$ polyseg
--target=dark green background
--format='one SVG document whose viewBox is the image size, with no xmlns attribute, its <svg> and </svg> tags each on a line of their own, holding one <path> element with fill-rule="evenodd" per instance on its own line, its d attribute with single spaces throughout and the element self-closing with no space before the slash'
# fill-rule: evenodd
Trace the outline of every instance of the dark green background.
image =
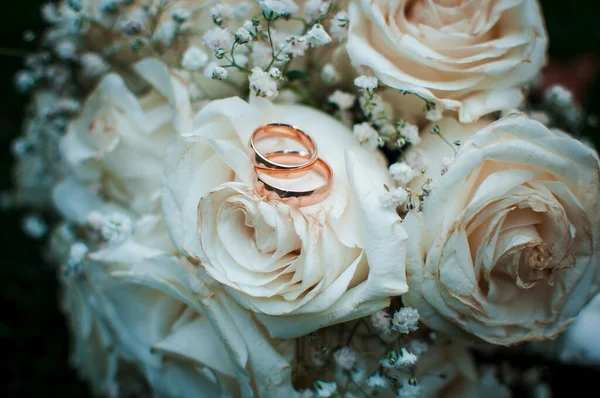
<svg viewBox="0 0 600 398">
<path fill-rule="evenodd" d="M 0 212 L 0 297 L 2 314 L 0 318 L 0 354 L 1 368 L 0 397 L 39 397 L 43 396 L 76 397 L 88 397 L 87 386 L 78 380 L 77 373 L 68 367 L 68 338 L 63 317 L 58 311 L 55 272 L 51 266 L 44 264 L 41 258 L 41 243 L 28 239 L 22 232 L 21 225 L 22 211 Z M 600 58 L 600 11 L 597 0 L 541 0 L 550 36 L 550 53 L 553 60 L 573 60 L 583 54 L 594 54 Z M 8 190 L 11 186 L 10 172 L 12 163 L 9 147 L 11 142 L 19 133 L 26 98 L 16 94 L 13 85 L 13 76 L 21 66 L 23 60 L 17 57 L 0 56 L 0 191 Z M 0 48 L 34 50 L 35 44 L 24 44 L 22 37 L 25 30 L 42 31 L 43 25 L 39 15 L 40 0 L 23 0 L 19 1 L 1 1 Z M 550 364 L 546 374 L 555 392 L 554 397 L 563 397 L 583 390 L 596 391 L 600 374 L 591 370 Z M 596 78 L 586 84 L 589 96 L 585 107 L 591 113 L 600 115 L 600 79 L 597 73 Z M 534 358 L 510 358 L 515 360 L 517 366 L 528 366 L 542 361 Z M 598 146 L 600 136 L 597 130 L 589 128 L 584 131 Z"/>
</svg>

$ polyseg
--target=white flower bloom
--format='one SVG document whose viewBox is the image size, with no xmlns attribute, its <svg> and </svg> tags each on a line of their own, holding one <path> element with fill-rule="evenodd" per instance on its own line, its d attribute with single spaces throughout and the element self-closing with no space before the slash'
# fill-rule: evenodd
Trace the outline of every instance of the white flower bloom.
<svg viewBox="0 0 600 398">
<path fill-rule="evenodd" d="M 400 352 L 397 363 L 397 366 L 401 366 L 405 367 L 415 365 L 419 357 L 410 352 L 405 348 L 403 347 Z"/>
<path fill-rule="evenodd" d="M 391 3 L 385 0 L 349 1 L 349 29 L 346 50 L 352 64 L 361 71 L 366 70 L 381 79 L 387 87 L 412 92 L 429 101 L 439 103 L 438 110 L 430 115 L 432 121 L 444 110 L 455 112 L 462 123 L 472 123 L 482 116 L 499 110 L 514 108 L 523 100 L 522 86 L 532 80 L 546 63 L 548 40 L 539 1 L 535 0 L 444 1 L 440 0 L 404 1 Z M 416 110 L 406 110 L 414 114 L 409 116 L 422 117 Z"/>
<path fill-rule="evenodd" d="M 353 95 L 339 90 L 337 90 L 328 97 L 328 102 L 333 104 L 337 106 L 341 110 L 349 110 L 354 104 L 357 98 Z"/>
<path fill-rule="evenodd" d="M 276 80 L 271 77 L 270 74 L 264 71 L 259 67 L 254 67 L 251 72 L 252 72 L 249 77 L 250 87 L 257 95 L 266 98 L 273 98 L 278 95 L 277 84 Z"/>
<path fill-rule="evenodd" d="M 213 51 L 220 49 L 222 49 L 229 52 L 234 42 L 234 38 L 229 30 L 222 28 L 218 27 L 214 27 L 206 32 L 203 36 L 203 41 L 206 46 Z"/>
<path fill-rule="evenodd" d="M 406 236 L 398 218 L 392 210 L 382 208 L 378 202 L 381 187 L 393 182 L 376 154 L 362 149 L 347 127 L 323 112 L 297 105 L 276 105 L 260 97 L 252 96 L 250 104 L 238 98 L 210 102 L 195 118 L 193 133 L 183 137 L 169 149 L 165 162 L 164 189 L 162 199 L 167 225 L 178 250 L 220 283 L 244 307 L 252 311 L 274 337 L 286 338 L 304 335 L 327 325 L 362 317 L 389 306 L 389 296 L 394 292 L 405 292 L 402 280 L 406 277 L 402 268 L 403 246 L 385 244 Z M 294 201 L 286 202 L 270 200 L 257 194 L 253 188 L 252 171 L 246 152 L 238 149 L 246 147 L 251 132 L 261 125 L 275 120 L 294 125 L 305 131 L 322 131 L 313 136 L 319 148 L 320 157 L 328 163 L 336 176 L 330 195 L 318 205 L 297 208 Z M 290 281 L 264 279 L 273 272 L 290 274 Z M 306 180 L 292 182 L 310 185 L 322 183 L 309 173 Z M 324 260 L 330 265 L 315 274 L 313 265 Z M 238 234 L 249 224 L 257 231 L 252 234 Z M 369 228 L 370 234 L 360 234 L 361 228 Z M 221 218 L 226 213 L 245 215 Z M 205 136 L 211 132 L 219 131 L 218 135 Z"/>
<path fill-rule="evenodd" d="M 233 17 L 235 9 L 231 5 L 222 3 L 218 3 L 211 8 L 210 11 L 212 17 L 215 21 L 219 20 L 230 19 Z"/>
<path fill-rule="evenodd" d="M 227 79 L 228 75 L 228 70 L 220 66 L 215 66 L 211 73 L 211 75 L 212 79 L 217 80 L 223 80 Z"/>
<path fill-rule="evenodd" d="M 418 329 L 419 314 L 417 310 L 409 307 L 404 307 L 399 310 L 395 312 L 392 321 L 392 329 L 404 334 L 407 334 Z"/>
<path fill-rule="evenodd" d="M 63 40 L 56 45 L 55 50 L 58 57 L 64 60 L 75 60 L 77 57 L 77 46 L 73 41 L 69 40 Z"/>
<path fill-rule="evenodd" d="M 190 71 L 198 71 L 207 65 L 210 59 L 207 53 L 201 49 L 195 46 L 190 46 L 183 55 L 181 63 L 183 68 Z"/>
<path fill-rule="evenodd" d="M 329 85 L 332 85 L 338 82 L 339 78 L 339 76 L 335 68 L 331 63 L 327 63 L 322 69 L 321 78 L 323 82 Z"/>
<path fill-rule="evenodd" d="M 98 77 L 104 74 L 110 70 L 111 66 L 105 61 L 103 57 L 95 53 L 87 53 L 82 55 L 79 59 L 79 61 L 82 67 L 84 76 L 93 78 Z"/>
<path fill-rule="evenodd" d="M 391 173 L 394 180 L 401 186 L 405 186 L 411 182 L 415 178 L 419 175 L 419 171 L 415 170 L 405 162 L 393 163 L 389 168 L 390 173 Z"/>
<path fill-rule="evenodd" d="M 372 389 L 378 388 L 381 389 L 386 389 L 388 388 L 390 384 L 387 378 L 380 372 L 377 372 L 367 378 L 366 383 L 366 385 Z"/>
<path fill-rule="evenodd" d="M 406 141 L 414 145 L 418 145 L 420 142 L 419 130 L 417 126 L 408 122 L 404 122 L 399 131 L 402 136 L 406 139 Z"/>
<path fill-rule="evenodd" d="M 130 237 L 133 232 L 133 224 L 130 218 L 123 214 L 119 213 L 114 213 L 103 217 L 103 221 L 101 231 L 102 237 L 111 243 L 120 243 Z"/>
<path fill-rule="evenodd" d="M 354 85 L 368 92 L 372 92 L 376 89 L 378 85 L 378 81 L 376 77 L 362 75 L 362 76 L 357 77 L 354 81 Z"/>
<path fill-rule="evenodd" d="M 356 351 L 355 351 L 349 347 L 345 346 L 335 352 L 333 356 L 337 366 L 344 370 L 351 370 L 355 365 L 358 359 Z"/>
<path fill-rule="evenodd" d="M 124 80 L 116 74 L 110 74 L 104 77 L 96 88 L 88 97 L 79 116 L 70 123 L 60 143 L 61 154 L 77 178 L 88 184 L 101 183 L 104 194 L 108 200 L 116 202 L 138 214 L 157 212 L 159 206 L 161 178 L 163 171 L 162 159 L 167 148 L 179 132 L 186 132 L 191 121 L 189 95 L 181 78 L 155 58 L 138 62 L 133 66 L 139 77 L 150 83 L 150 89 L 138 97 L 127 86 Z M 70 203 L 74 201 L 65 191 L 65 195 L 55 199 L 60 203 Z M 97 206 L 80 216 L 84 219 L 89 211 L 101 207 Z"/>
<path fill-rule="evenodd" d="M 38 215 L 31 215 L 24 218 L 23 223 L 23 229 L 26 234 L 31 237 L 37 239 L 42 238 L 48 232 L 48 227 L 46 223 L 42 217 Z"/>
<path fill-rule="evenodd" d="M 544 92 L 544 100 L 553 106 L 561 108 L 565 108 L 573 104 L 573 94 L 569 90 L 562 86 L 558 85 L 553 85 Z"/>
<path fill-rule="evenodd" d="M 286 54 L 290 54 L 296 57 L 304 56 L 305 52 L 308 48 L 308 43 L 306 38 L 302 36 L 296 37 L 290 37 L 281 45 L 281 49 L 282 53 Z M 271 54 L 268 55 L 271 56 Z"/>
<path fill-rule="evenodd" d="M 396 398 L 419 398 L 421 393 L 421 386 L 414 381 L 410 381 L 409 379 L 404 379 L 402 387 L 398 389 L 397 393 Z"/>
<path fill-rule="evenodd" d="M 452 336 L 470 338 L 474 335 L 492 344 L 507 345 L 552 338 L 565 330 L 599 289 L 600 277 L 597 265 L 600 252 L 599 185 L 600 161 L 595 151 L 562 131 L 552 130 L 522 114 L 512 114 L 492 123 L 483 119 L 477 123 L 461 124 L 451 117 L 437 123 L 448 142 L 462 141 L 449 171 L 440 177 L 439 172 L 443 156 L 452 156 L 454 151 L 436 134 L 423 134 L 420 146 L 425 170 L 424 179 L 431 178 L 436 183 L 420 213 L 409 213 L 404 220 L 404 227 L 425 239 L 416 239 L 409 248 L 408 278 L 412 286 L 419 286 L 403 296 L 404 304 L 420 311 L 420 321 L 436 330 Z M 540 294 L 553 299 L 540 300 Z M 415 181 L 415 191 L 421 182 Z"/>
<path fill-rule="evenodd" d="M 318 398 L 327 398 L 331 397 L 336 393 L 337 389 L 337 384 L 334 382 L 327 382 L 319 380 L 315 383 L 315 388 L 317 395 Z"/>
<path fill-rule="evenodd" d="M 380 198 L 380 203 L 385 207 L 394 209 L 403 204 L 408 200 L 409 194 L 404 188 L 400 187 L 393 189 L 388 192 L 384 192 Z"/>
<path fill-rule="evenodd" d="M 384 310 L 380 310 L 370 315 L 371 324 L 375 327 L 375 329 L 381 332 L 386 334 L 391 331 L 391 320 L 389 314 Z"/>
<path fill-rule="evenodd" d="M 252 37 L 249 31 L 243 27 L 239 27 L 235 35 L 235 39 L 238 43 L 242 44 L 250 42 L 252 39 Z"/>
<path fill-rule="evenodd" d="M 436 121 L 440 120 L 443 116 L 443 110 L 441 106 L 439 104 L 435 103 L 431 103 L 430 105 L 425 108 L 425 118 L 430 121 Z"/>
<path fill-rule="evenodd" d="M 192 15 L 190 11 L 183 8 L 173 8 L 171 12 L 171 16 L 175 22 L 180 23 L 182 23 L 190 19 L 191 15 Z"/>
<path fill-rule="evenodd" d="M 90 227 L 91 228 L 95 230 L 99 231 L 103 228 L 102 227 L 104 221 L 104 217 L 102 213 L 98 211 L 91 211 L 87 216 L 87 222 Z"/>
<path fill-rule="evenodd" d="M 348 15 L 346 11 L 339 11 L 334 17 L 331 23 L 330 31 L 333 37 L 340 41 L 344 41 L 348 36 L 348 30 L 349 24 Z"/>
<path fill-rule="evenodd" d="M 304 12 L 306 16 L 307 16 L 309 20 L 315 20 L 320 18 L 324 16 L 328 11 L 331 5 L 330 1 L 322 0 L 306 0 L 304 6 Z"/>
<path fill-rule="evenodd" d="M 28 93 L 35 84 L 36 80 L 32 72 L 26 70 L 22 70 L 17 73 L 15 77 L 15 84 L 18 91 L 23 94 Z"/>
<path fill-rule="evenodd" d="M 163 45 L 166 46 L 170 46 L 175 39 L 179 31 L 179 25 L 175 21 L 171 20 L 166 20 L 161 22 L 154 34 L 154 39 Z"/>
<path fill-rule="evenodd" d="M 326 31 L 321 24 L 315 24 L 307 33 L 306 35 L 308 43 L 311 47 L 316 47 L 324 45 L 330 43 L 332 40 L 328 33 Z"/>
<path fill-rule="evenodd" d="M 378 145 L 378 135 L 377 131 L 370 126 L 368 122 L 362 122 L 364 123 L 353 125 L 353 134 L 358 140 L 361 145 L 371 150 L 375 150 Z"/>
<path fill-rule="evenodd" d="M 278 15 L 288 15 L 297 12 L 299 8 L 294 1 L 290 0 L 260 0 L 260 7 L 264 14 L 268 15 L 272 13 Z"/>
</svg>

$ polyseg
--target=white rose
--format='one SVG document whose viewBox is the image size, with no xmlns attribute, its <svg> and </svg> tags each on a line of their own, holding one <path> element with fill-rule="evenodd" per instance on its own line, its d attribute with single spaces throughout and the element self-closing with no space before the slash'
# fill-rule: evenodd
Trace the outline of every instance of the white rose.
<svg viewBox="0 0 600 398">
<path fill-rule="evenodd" d="M 149 92 L 138 98 L 126 86 L 122 78 L 115 74 L 110 74 L 103 79 L 96 90 L 89 96 L 79 117 L 70 124 L 66 135 L 61 142 L 61 153 L 77 177 L 89 184 L 100 184 L 107 198 L 139 213 L 156 211 L 159 196 L 165 150 L 174 140 L 178 132 L 185 132 L 191 119 L 188 93 L 182 80 L 158 60 L 150 59 L 139 62 L 135 67 L 138 73 L 154 87 Z"/>
<path fill-rule="evenodd" d="M 182 254 L 224 285 L 229 293 L 243 306 L 255 312 L 274 337 L 299 336 L 324 326 L 364 316 L 388 305 L 390 297 L 406 292 L 403 262 L 405 233 L 393 210 L 382 208 L 378 197 L 385 192 L 383 185 L 391 183 L 385 167 L 374 154 L 362 150 L 348 128 L 324 113 L 297 105 L 275 105 L 256 97 L 250 105 L 237 97 L 210 103 L 196 116 L 193 133 L 183 137 L 169 149 L 166 160 L 163 200 L 165 217 L 172 238 Z M 319 156 L 329 163 L 334 174 L 332 190 L 327 199 L 319 204 L 298 208 L 276 201 L 267 201 L 254 192 L 251 177 L 253 172 L 246 148 L 251 134 L 260 124 L 279 122 L 295 125 L 312 135 L 319 148 Z"/>
<path fill-rule="evenodd" d="M 519 87 L 533 78 L 544 64 L 547 39 L 541 12 L 537 0 L 495 0 L 488 2 L 474 0 L 451 2 L 441 0 L 419 1 L 353 0 L 350 6 L 350 28 L 347 50 L 353 63 L 357 66 L 369 68 L 386 86 L 415 93 L 448 109 L 457 111 L 462 122 L 473 122 L 483 115 L 494 111 L 514 108 L 524 99 Z"/>
<path fill-rule="evenodd" d="M 599 229 L 599 161 L 595 151 L 562 132 L 549 130 L 543 125 L 520 114 L 512 114 L 478 131 L 476 125 L 460 126 L 455 120 L 445 119 L 439 123 L 441 133 L 447 141 L 462 140 L 463 144 L 444 175 L 440 177 L 442 158 L 453 155 L 451 148 L 439 137 L 426 133 L 420 148 L 421 159 L 432 181 L 430 197 L 425 198 L 422 214 L 409 214 L 403 226 L 410 232 L 407 277 L 410 289 L 404 300 L 405 304 L 418 309 L 423 322 L 433 328 L 453 335 L 467 337 L 469 333 L 489 342 L 506 345 L 525 341 L 551 338 L 566 328 L 600 288 L 600 271 L 597 265 Z"/>
<path fill-rule="evenodd" d="M 225 294 L 219 286 L 209 286 L 197 278 L 195 269 L 172 254 L 174 248 L 168 246 L 169 239 L 161 219 L 155 216 L 145 216 L 136 223 L 134 236 L 117 246 L 102 247 L 88 255 L 81 265 L 80 274 L 72 277 L 66 291 L 70 294 L 77 294 L 81 304 L 98 310 L 108 335 L 103 341 L 111 343 L 110 350 L 107 344 L 89 347 L 97 351 L 87 352 L 85 358 L 90 361 L 99 360 L 102 354 L 115 356 L 136 366 L 155 392 L 162 396 L 189 397 L 205 394 L 211 397 L 294 396 L 291 380 L 289 358 L 285 358 L 278 352 L 277 347 L 288 350 L 284 343 L 268 339 L 258 326 L 250 313 L 240 307 Z M 76 341 L 90 334 L 85 322 L 74 325 Z M 78 316 L 78 311 L 68 314 L 88 322 L 89 316 Z M 85 287 L 89 287 L 94 295 L 86 293 Z"/>
</svg>

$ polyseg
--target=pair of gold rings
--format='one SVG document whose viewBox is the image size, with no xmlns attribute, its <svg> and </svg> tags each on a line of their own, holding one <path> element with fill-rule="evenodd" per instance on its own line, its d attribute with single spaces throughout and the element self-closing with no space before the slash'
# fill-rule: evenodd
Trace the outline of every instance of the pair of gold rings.
<svg viewBox="0 0 600 398">
<path fill-rule="evenodd" d="M 307 134 L 301 130 L 288 124 L 276 123 L 270 123 L 258 127 L 251 136 L 248 147 L 248 153 L 254 168 L 254 187 L 256 192 L 270 200 L 275 200 L 294 205 L 298 207 L 316 204 L 322 201 L 328 196 L 331 189 L 333 174 L 329 165 L 318 157 L 318 150 L 315 141 Z M 258 148 L 259 142 L 271 139 L 291 140 L 299 145 L 301 149 L 276 148 L 265 153 L 261 152 Z M 317 186 L 301 187 L 288 186 L 290 180 L 297 180 L 309 173 L 316 173 L 320 178 L 321 182 Z M 288 184 L 279 184 L 284 182 Z"/>
</svg>

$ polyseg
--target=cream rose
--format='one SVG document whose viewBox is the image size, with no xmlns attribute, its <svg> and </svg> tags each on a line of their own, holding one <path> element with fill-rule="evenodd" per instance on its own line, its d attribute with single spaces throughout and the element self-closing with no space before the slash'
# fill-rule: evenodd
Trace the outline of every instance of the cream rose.
<svg viewBox="0 0 600 398">
<path fill-rule="evenodd" d="M 243 306 L 255 312 L 273 335 L 279 337 L 300 336 L 324 326 L 364 316 L 388 305 L 390 297 L 406 292 L 404 265 L 406 235 L 392 209 L 384 209 L 378 201 L 384 184 L 390 184 L 386 169 L 375 152 L 364 151 L 347 128 L 326 114 L 309 108 L 293 105 L 274 106 L 268 101 L 256 98 L 249 104 L 237 97 L 210 103 L 196 117 L 192 134 L 184 136 L 169 149 L 166 161 L 163 200 L 165 218 L 172 238 L 178 248 L 189 260 L 225 286 L 227 291 Z M 299 208 L 262 198 L 253 191 L 252 167 L 246 151 L 248 141 L 254 129 L 266 122 L 280 122 L 296 125 L 313 136 L 319 148 L 319 156 L 330 164 L 334 174 L 332 192 L 326 200 L 316 205 Z"/>
<path fill-rule="evenodd" d="M 105 392 L 117 386 L 116 376 L 126 370 L 120 366 L 126 363 L 134 366 L 150 385 L 152 390 L 162 396 L 177 397 L 205 396 L 210 397 L 255 397 L 294 396 L 290 374 L 290 353 L 287 345 L 267 338 L 250 313 L 240 307 L 217 285 L 208 285 L 198 279 L 194 268 L 174 255 L 162 220 L 155 216 L 144 216 L 136 223 L 133 237 L 120 244 L 104 246 L 90 252 L 65 279 L 68 315 L 73 317 L 73 332 L 76 342 L 82 341 L 82 358 L 96 366 L 84 366 L 85 371 L 96 370 L 107 380 L 100 384 Z M 104 365 L 107 360 L 103 357 L 112 357 L 111 368 Z"/>
<path fill-rule="evenodd" d="M 469 333 L 489 342 L 504 345 L 553 337 L 566 328 L 600 288 L 600 271 L 598 267 L 599 229 L 599 161 L 595 152 L 580 142 L 559 131 L 553 131 L 521 114 L 512 114 L 478 131 L 478 125 L 462 126 L 452 119 L 443 119 L 439 125 L 441 133 L 447 141 L 462 140 L 463 144 L 445 175 L 440 175 L 444 157 L 453 155 L 452 150 L 440 137 L 427 133 L 413 157 L 420 160 L 432 182 L 431 195 L 425 199 L 422 213 L 408 215 L 403 226 L 410 232 L 407 272 L 409 291 L 404 297 L 404 303 L 419 310 L 423 322 L 435 329 L 466 338 Z"/>
<path fill-rule="evenodd" d="M 461 122 L 473 122 L 483 115 L 494 111 L 515 108 L 523 98 L 520 88 L 537 74 L 545 62 L 547 39 L 541 12 L 536 0 L 435 0 L 431 1 L 419 0 L 353 0 L 349 8 L 350 28 L 347 50 L 353 63 L 357 66 L 369 68 L 386 86 L 412 92 L 449 110 L 457 111 Z"/>
<path fill-rule="evenodd" d="M 79 117 L 70 124 L 66 135 L 60 143 L 62 156 L 78 178 L 88 184 L 101 184 L 105 197 L 140 214 L 157 210 L 164 156 L 167 147 L 173 142 L 178 132 L 185 132 L 191 119 L 189 97 L 184 81 L 157 59 L 147 59 L 135 65 L 136 72 L 153 86 L 148 93 L 138 97 L 127 88 L 122 78 L 114 73 L 103 78 L 96 90 L 89 96 Z"/>
</svg>

